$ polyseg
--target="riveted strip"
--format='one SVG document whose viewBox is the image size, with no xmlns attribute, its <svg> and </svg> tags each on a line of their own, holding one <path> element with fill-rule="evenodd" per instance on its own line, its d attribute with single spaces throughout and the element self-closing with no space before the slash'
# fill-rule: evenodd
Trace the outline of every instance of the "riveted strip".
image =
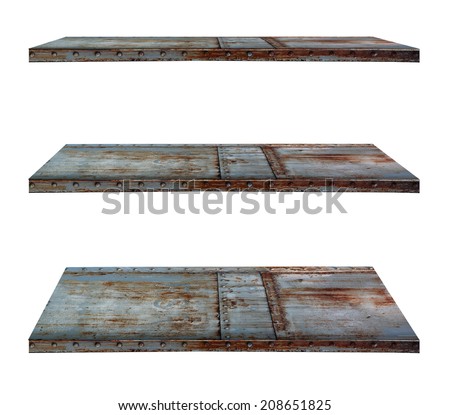
<svg viewBox="0 0 450 415">
<path fill-rule="evenodd" d="M 275 48 L 286 48 L 286 45 L 285 45 L 278 40 L 272 37 L 263 37 L 262 39 Z"/>
<path fill-rule="evenodd" d="M 56 339 L 51 341 L 45 340 L 28 340 L 29 353 L 68 353 L 73 352 L 77 353 L 88 352 L 166 352 L 189 351 L 243 351 L 256 352 L 261 351 L 266 352 L 270 351 L 287 352 L 381 352 L 418 353 L 420 348 L 419 340 L 398 340 L 376 341 L 368 339 L 362 340 L 350 340 L 342 339 L 320 340 L 309 339 L 297 340 L 186 340 L 107 340 L 60 340 Z"/>
<path fill-rule="evenodd" d="M 229 159 L 226 157 L 228 156 L 227 152 L 227 148 L 223 146 L 218 146 L 217 149 L 218 153 L 219 163 L 220 175 L 222 179 L 231 179 L 229 165 Z"/>
<path fill-rule="evenodd" d="M 219 306 L 220 310 L 219 315 L 220 327 L 221 339 L 229 340 L 231 336 L 230 331 L 229 310 L 231 306 L 231 300 L 227 296 L 227 292 L 230 290 L 227 286 L 227 274 L 222 272 L 217 273 L 218 283 Z"/>
<path fill-rule="evenodd" d="M 275 277 L 272 273 L 264 272 L 260 274 L 265 288 L 273 325 L 277 339 L 286 340 L 288 337 L 287 326 L 287 322 L 284 310 L 279 299 L 279 291 Z"/>
<path fill-rule="evenodd" d="M 288 178 L 288 175 L 283 165 L 280 161 L 275 151 L 272 147 L 268 146 L 261 146 L 261 150 L 262 150 L 268 162 L 268 163 L 272 170 L 274 175 L 277 179 L 284 179 Z"/>
</svg>

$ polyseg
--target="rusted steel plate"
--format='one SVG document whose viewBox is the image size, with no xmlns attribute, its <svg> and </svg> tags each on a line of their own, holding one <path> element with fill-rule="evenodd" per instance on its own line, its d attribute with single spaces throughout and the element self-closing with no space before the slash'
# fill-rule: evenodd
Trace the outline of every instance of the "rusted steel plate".
<svg viewBox="0 0 450 415">
<path fill-rule="evenodd" d="M 264 61 L 367 61 L 382 62 L 386 61 L 405 62 L 419 62 L 419 49 L 372 37 L 67 37 L 28 49 L 30 62 L 75 62 L 98 61 L 185 61 L 189 60 Z"/>
<path fill-rule="evenodd" d="M 419 352 L 419 340 L 372 267 L 266 267 L 232 268 L 126 268 L 67 268 L 49 301 L 29 340 L 29 352 L 196 351 L 362 351 L 385 352 Z"/>
<path fill-rule="evenodd" d="M 312 190 L 333 191 L 338 190 L 370 192 L 419 192 L 419 180 L 413 175 L 373 145 L 340 144 L 320 145 L 298 144 L 264 145 L 66 145 L 50 160 L 29 179 L 29 192 L 89 192 L 146 190 L 150 191 L 169 190 L 177 191 L 212 190 L 299 191 Z"/>
</svg>

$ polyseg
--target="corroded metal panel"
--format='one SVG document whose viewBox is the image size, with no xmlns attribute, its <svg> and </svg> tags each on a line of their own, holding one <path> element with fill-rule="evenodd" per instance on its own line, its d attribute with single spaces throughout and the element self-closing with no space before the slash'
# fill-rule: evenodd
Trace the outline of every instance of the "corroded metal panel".
<svg viewBox="0 0 450 415">
<path fill-rule="evenodd" d="M 372 37 L 213 37 L 67 37 L 29 49 L 29 62 L 75 62 L 98 61 L 158 61 L 217 60 L 238 61 L 242 60 L 265 61 L 374 61 L 419 62 L 419 49 Z"/>
<path fill-rule="evenodd" d="M 419 352 L 419 340 L 372 267 L 303 267 L 193 268 L 141 268 L 67 268 L 29 339 L 30 352 L 147 351 L 189 351 L 200 350 L 223 351 L 338 351 Z"/>
<path fill-rule="evenodd" d="M 372 192 L 419 192 L 419 180 L 395 161 L 373 145 L 317 144 L 231 145 L 66 145 L 50 160 L 29 179 L 29 192 L 99 192 L 106 191 L 211 190 L 300 191 L 310 190 L 333 191 L 338 190 Z"/>
</svg>

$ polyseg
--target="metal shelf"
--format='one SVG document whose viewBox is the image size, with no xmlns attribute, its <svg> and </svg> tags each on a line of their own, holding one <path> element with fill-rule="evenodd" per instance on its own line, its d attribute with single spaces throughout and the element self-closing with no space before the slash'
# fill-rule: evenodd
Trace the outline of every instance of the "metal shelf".
<svg viewBox="0 0 450 415">
<path fill-rule="evenodd" d="M 419 180 L 413 175 L 373 145 L 369 144 L 274 144 L 252 145 L 133 145 L 66 145 L 50 160 L 29 179 L 29 192 L 36 193 L 127 191 L 159 191 L 163 190 L 180 191 L 210 190 L 299 191 L 331 191 L 342 190 L 358 192 L 419 192 Z"/>
<path fill-rule="evenodd" d="M 150 351 L 290 351 L 419 352 L 419 340 L 372 267 L 260 267 L 238 268 L 106 268 L 67 268 L 49 301 L 29 340 L 29 352 L 97 352 Z"/>
<path fill-rule="evenodd" d="M 221 61 L 358 61 L 385 62 L 419 62 L 419 49 L 372 37 L 66 37 L 29 49 L 29 62 L 76 62 L 99 61 L 187 61 L 198 60 Z"/>
</svg>

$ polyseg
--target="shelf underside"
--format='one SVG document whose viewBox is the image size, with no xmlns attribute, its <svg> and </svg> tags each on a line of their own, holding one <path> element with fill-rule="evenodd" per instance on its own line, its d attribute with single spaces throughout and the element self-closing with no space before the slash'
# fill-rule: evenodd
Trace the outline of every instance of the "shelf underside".
<svg viewBox="0 0 450 415">
<path fill-rule="evenodd" d="M 419 192 L 419 180 L 391 158 L 371 144 L 361 145 L 353 144 L 311 145 L 307 144 L 247 145 L 102 145 L 66 145 L 50 160 L 29 179 L 29 191 L 49 193 L 70 192 L 135 191 L 159 191 L 163 190 L 178 191 L 241 191 L 245 190 L 260 191 L 336 191 L 387 192 Z"/>
<path fill-rule="evenodd" d="M 29 340 L 30 352 L 107 352 L 140 351 L 320 351 L 419 352 L 419 340 L 372 267 L 274 267 L 228 268 L 106 268 L 67 268 L 48 303 Z"/>
<path fill-rule="evenodd" d="M 29 62 L 75 62 L 98 61 L 189 61 L 194 60 L 229 61 L 328 61 L 419 62 L 419 49 L 372 37 L 66 37 L 29 49 Z"/>
</svg>

